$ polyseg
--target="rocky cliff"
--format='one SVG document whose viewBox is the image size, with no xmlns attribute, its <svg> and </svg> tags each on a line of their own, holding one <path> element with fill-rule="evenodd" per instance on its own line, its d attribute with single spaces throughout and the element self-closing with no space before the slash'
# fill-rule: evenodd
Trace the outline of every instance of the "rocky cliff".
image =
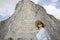
<svg viewBox="0 0 60 40">
<path fill-rule="evenodd" d="M 37 4 L 36 4 L 29 0 L 22 0 L 18 2 L 16 6 L 14 14 L 8 19 L 2 22 L 0 22 L 0 39 L 3 40 L 3 38 L 7 39 L 7 38 L 11 37 L 15 40 L 17 40 L 17 38 L 22 38 L 22 40 L 37 40 L 35 36 L 38 30 L 37 29 L 35 26 L 35 22 L 36 20 L 40 20 L 44 22 L 45 26 L 45 28 L 47 31 L 51 39 L 52 40 L 60 40 L 60 21 L 51 15 L 47 14 L 47 13 L 43 7 Z"/>
</svg>

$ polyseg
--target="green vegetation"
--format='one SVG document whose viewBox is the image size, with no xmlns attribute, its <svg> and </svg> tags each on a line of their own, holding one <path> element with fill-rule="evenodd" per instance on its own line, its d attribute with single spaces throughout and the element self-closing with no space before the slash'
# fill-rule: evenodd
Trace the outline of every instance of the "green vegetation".
<svg viewBox="0 0 60 40">
<path fill-rule="evenodd" d="M 7 39 L 9 40 L 13 40 L 13 38 L 11 37 L 9 38 Z"/>
<path fill-rule="evenodd" d="M 21 38 L 17 38 L 17 40 L 24 40 Z"/>
</svg>

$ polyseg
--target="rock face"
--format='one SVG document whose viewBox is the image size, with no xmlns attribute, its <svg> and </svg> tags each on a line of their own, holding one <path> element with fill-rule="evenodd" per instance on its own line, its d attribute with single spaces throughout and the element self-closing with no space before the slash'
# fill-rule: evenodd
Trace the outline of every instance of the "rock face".
<svg viewBox="0 0 60 40">
<path fill-rule="evenodd" d="M 60 21 L 55 18 L 53 16 L 47 14 L 47 12 L 45 10 L 42 6 L 38 5 L 29 0 L 22 0 L 18 2 L 18 4 L 16 6 L 14 14 L 10 18 L 4 21 L 4 23 L 3 24 L 0 24 L 0 28 L 1 28 L 0 31 L 2 31 L 3 30 L 3 32 L 0 32 L 0 38 L 1 40 L 5 40 L 3 38 L 7 39 L 7 38 L 12 37 L 14 40 L 17 40 L 17 38 L 21 38 L 22 40 L 37 40 L 35 36 L 38 31 L 37 28 L 35 27 L 35 22 L 36 20 L 42 20 L 44 22 L 46 31 L 46 29 L 49 35 L 51 37 L 51 40 L 60 40 Z M 3 29 L 1 30 L 1 29 Z M 2 28 L 1 27 L 2 27 Z M 5 29 L 4 29 L 5 28 Z"/>
<path fill-rule="evenodd" d="M 4 37 L 8 31 L 8 29 L 6 25 L 6 22 L 5 21 L 1 21 L 0 24 L 0 40 L 3 40 L 4 38 Z"/>
</svg>

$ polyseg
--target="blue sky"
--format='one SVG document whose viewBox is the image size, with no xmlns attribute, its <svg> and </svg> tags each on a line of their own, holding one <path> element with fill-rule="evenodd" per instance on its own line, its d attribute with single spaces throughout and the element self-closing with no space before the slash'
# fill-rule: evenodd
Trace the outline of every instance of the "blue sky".
<svg viewBox="0 0 60 40">
<path fill-rule="evenodd" d="M 31 0 L 35 3 L 41 5 L 46 9 L 47 13 L 54 15 L 57 19 L 60 19 L 60 0 Z M 0 21 L 3 20 L 7 19 L 9 17 L 13 14 L 15 10 L 14 10 L 16 5 L 19 0 L 0 0 Z"/>
</svg>

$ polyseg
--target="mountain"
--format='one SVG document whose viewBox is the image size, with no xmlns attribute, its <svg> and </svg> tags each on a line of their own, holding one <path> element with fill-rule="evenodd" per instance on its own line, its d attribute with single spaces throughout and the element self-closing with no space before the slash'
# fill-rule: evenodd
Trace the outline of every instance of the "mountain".
<svg viewBox="0 0 60 40">
<path fill-rule="evenodd" d="M 36 36 L 35 36 L 38 31 L 38 29 L 35 27 L 35 22 L 36 20 L 40 20 L 43 21 L 43 23 L 45 24 L 45 28 L 48 33 L 50 38 L 51 38 L 51 40 L 60 40 L 60 20 L 56 19 L 55 17 L 49 14 L 47 14 L 46 10 L 43 7 L 37 4 L 35 4 L 35 3 L 29 0 L 22 0 L 17 3 L 14 14 L 9 18 L 7 20 L 0 22 L 0 38 L 1 40 L 8 39 L 8 38 L 12 37 L 14 40 L 17 40 L 18 38 L 20 38 L 20 40 L 38 40 L 36 39 Z M 50 40 L 50 39 L 49 39 Z"/>
</svg>

